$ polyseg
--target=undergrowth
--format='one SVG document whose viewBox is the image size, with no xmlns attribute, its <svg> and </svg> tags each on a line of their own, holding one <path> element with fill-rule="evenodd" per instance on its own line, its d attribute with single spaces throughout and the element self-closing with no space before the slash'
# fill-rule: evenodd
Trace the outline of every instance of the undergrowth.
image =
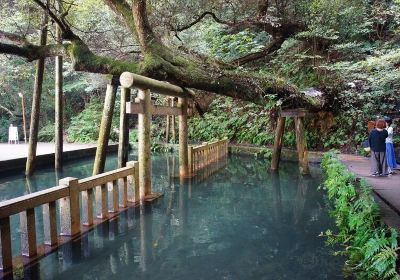
<svg viewBox="0 0 400 280">
<path fill-rule="evenodd" d="M 370 186 L 364 181 L 356 182 L 354 174 L 350 173 L 346 168 L 338 159 L 334 153 L 330 152 L 325 154 L 321 165 L 327 176 L 322 188 L 327 191 L 328 197 L 333 204 L 332 216 L 336 221 L 337 230 L 328 230 L 320 235 L 327 236 L 327 245 L 339 245 L 341 249 L 334 254 L 339 255 L 344 255 L 347 259 L 344 270 L 347 275 L 355 275 L 356 279 L 400 279 L 400 277 L 396 269 L 396 264 L 398 247 L 397 234 L 395 230 L 384 225 L 380 218 L 379 209 L 372 196 Z"/>
</svg>

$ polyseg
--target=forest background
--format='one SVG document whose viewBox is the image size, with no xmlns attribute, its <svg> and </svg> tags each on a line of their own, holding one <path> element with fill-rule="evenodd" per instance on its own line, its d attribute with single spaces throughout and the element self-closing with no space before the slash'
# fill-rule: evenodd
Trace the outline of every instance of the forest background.
<svg viewBox="0 0 400 280">
<path fill-rule="evenodd" d="M 209 0 L 197 1 L 168 0 L 164 1 L 147 1 L 147 15 L 155 33 L 165 45 L 189 56 L 199 58 L 216 65 L 228 65 L 237 75 L 271 75 L 295 86 L 301 91 L 325 94 L 327 102 L 323 109 L 306 118 L 306 135 L 308 146 L 312 149 L 324 150 L 331 148 L 339 148 L 345 151 L 360 151 L 360 144 L 367 138 L 367 121 L 400 112 L 400 1 L 335 0 L 213 1 Z M 264 105 L 202 91 L 197 100 L 200 110 L 189 122 L 189 138 L 193 141 L 206 141 L 227 136 L 232 142 L 265 146 L 273 143 L 276 112 L 281 108 L 282 100 L 273 94 Z M 122 24 L 114 11 L 96 0 L 64 1 L 64 8 L 69 11 L 66 17 L 72 29 L 90 48 L 94 53 L 121 60 L 142 59 L 140 46 L 133 36 L 125 36 L 127 27 Z M 97 138 L 107 80 L 107 75 L 74 71 L 71 60 L 64 60 L 64 90 L 65 113 L 64 118 L 65 140 L 69 142 L 95 142 Z M 8 128 L 11 123 L 18 126 L 22 136 L 22 117 L 20 92 L 24 95 L 27 120 L 29 120 L 35 72 L 34 64 L 21 57 L 0 53 L 0 142 L 7 142 Z M 33 0 L 8 0 L 0 2 L 0 31 L 15 33 L 34 42 L 39 41 L 40 19 L 43 11 Z M 41 108 L 39 140 L 48 142 L 54 140 L 54 58 L 46 58 Z M 152 130 L 155 141 L 163 141 L 165 136 L 165 117 L 155 117 Z M 284 137 L 284 146 L 295 147 L 294 124 L 289 121 L 286 125 L 287 132 Z M 111 140 L 117 142 L 119 121 L 119 95 L 118 91 Z M 136 141 L 135 118 L 130 119 L 130 141 Z M 55 24 L 52 20 L 49 24 L 48 42 L 54 42 Z M 165 97 L 154 95 L 156 103 L 166 103 Z"/>
</svg>

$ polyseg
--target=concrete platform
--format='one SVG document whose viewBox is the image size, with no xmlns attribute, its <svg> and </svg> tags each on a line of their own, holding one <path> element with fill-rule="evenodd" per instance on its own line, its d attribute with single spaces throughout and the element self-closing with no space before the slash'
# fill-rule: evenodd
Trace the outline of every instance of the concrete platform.
<svg viewBox="0 0 400 280">
<path fill-rule="evenodd" d="M 385 177 L 375 177 L 371 176 L 369 158 L 353 155 L 341 154 L 339 157 L 344 164 L 348 167 L 349 171 L 353 172 L 358 178 L 361 178 L 371 185 L 375 193 L 382 201 L 386 203 L 389 207 L 385 207 L 378 199 L 377 201 L 380 206 L 384 219 L 387 224 L 392 225 L 400 229 L 400 181 L 400 171 L 396 169 L 395 174 Z M 390 210 L 394 211 L 395 213 L 390 213 Z"/>
<path fill-rule="evenodd" d="M 28 148 L 28 144 L 10 144 L 0 143 L 0 174 L 24 171 L 25 167 Z M 63 157 L 64 161 L 74 160 L 95 155 L 96 151 L 96 144 L 64 144 L 64 150 Z M 36 167 L 50 166 L 54 164 L 54 153 L 55 147 L 54 143 L 38 143 L 37 150 L 37 162 Z M 108 147 L 107 152 L 115 152 L 118 148 L 118 144 L 110 144 Z"/>
</svg>

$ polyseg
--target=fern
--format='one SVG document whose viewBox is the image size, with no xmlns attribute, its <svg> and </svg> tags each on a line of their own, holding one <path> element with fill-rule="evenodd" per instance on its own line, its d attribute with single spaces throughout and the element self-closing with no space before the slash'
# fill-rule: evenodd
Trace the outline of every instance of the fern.
<svg viewBox="0 0 400 280">
<path fill-rule="evenodd" d="M 380 222 L 379 209 L 371 194 L 372 189 L 364 180 L 355 185 L 355 175 L 347 171 L 345 166 L 339 161 L 334 153 L 330 152 L 325 154 L 321 166 L 327 174 L 327 178 L 321 188 L 327 191 L 329 200 L 333 202 L 334 209 L 330 213 L 335 219 L 338 232 L 334 233 L 332 230 L 328 230 L 322 235 L 327 237 L 326 244 L 331 245 L 340 244 L 344 246 L 343 250 L 335 252 L 335 255 L 343 255 L 348 257 L 344 269 L 346 273 L 354 274 L 357 279 L 400 279 L 400 277 L 396 270 L 396 265 L 398 246 L 397 239 L 398 235 L 396 230 L 387 227 Z"/>
</svg>

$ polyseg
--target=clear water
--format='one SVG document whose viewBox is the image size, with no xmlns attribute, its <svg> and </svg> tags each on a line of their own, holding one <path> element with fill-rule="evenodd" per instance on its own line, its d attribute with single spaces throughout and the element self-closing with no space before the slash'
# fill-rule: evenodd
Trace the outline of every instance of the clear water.
<svg viewBox="0 0 400 280">
<path fill-rule="evenodd" d="M 154 190 L 163 192 L 164 196 L 153 204 L 128 210 L 115 219 L 101 225 L 78 240 L 67 244 L 18 275 L 27 279 L 274 279 L 342 279 L 341 272 L 343 260 L 330 255 L 330 249 L 325 247 L 323 238 L 318 237 L 320 232 L 334 225 L 327 213 L 323 196 L 317 189 L 321 179 L 318 168 L 313 168 L 313 178 L 304 178 L 298 175 L 297 165 L 290 163 L 282 163 L 279 175 L 269 174 L 267 163 L 250 157 L 232 156 L 227 165 L 209 177 L 180 183 L 178 179 L 171 179 L 171 175 L 178 171 L 177 161 L 171 156 L 162 155 L 153 157 Z M 90 176 L 92 160 L 76 162 L 64 168 L 64 175 L 80 177 Z M 55 176 L 50 169 L 37 174 L 31 183 L 38 190 L 49 182 L 55 182 Z M 11 197 L 25 193 L 24 186 L 19 186 L 18 179 L 14 178 L 2 183 L 16 186 L 14 190 L 0 189 L 0 197 Z M 108 161 L 108 169 L 115 167 L 115 156 Z"/>
</svg>

